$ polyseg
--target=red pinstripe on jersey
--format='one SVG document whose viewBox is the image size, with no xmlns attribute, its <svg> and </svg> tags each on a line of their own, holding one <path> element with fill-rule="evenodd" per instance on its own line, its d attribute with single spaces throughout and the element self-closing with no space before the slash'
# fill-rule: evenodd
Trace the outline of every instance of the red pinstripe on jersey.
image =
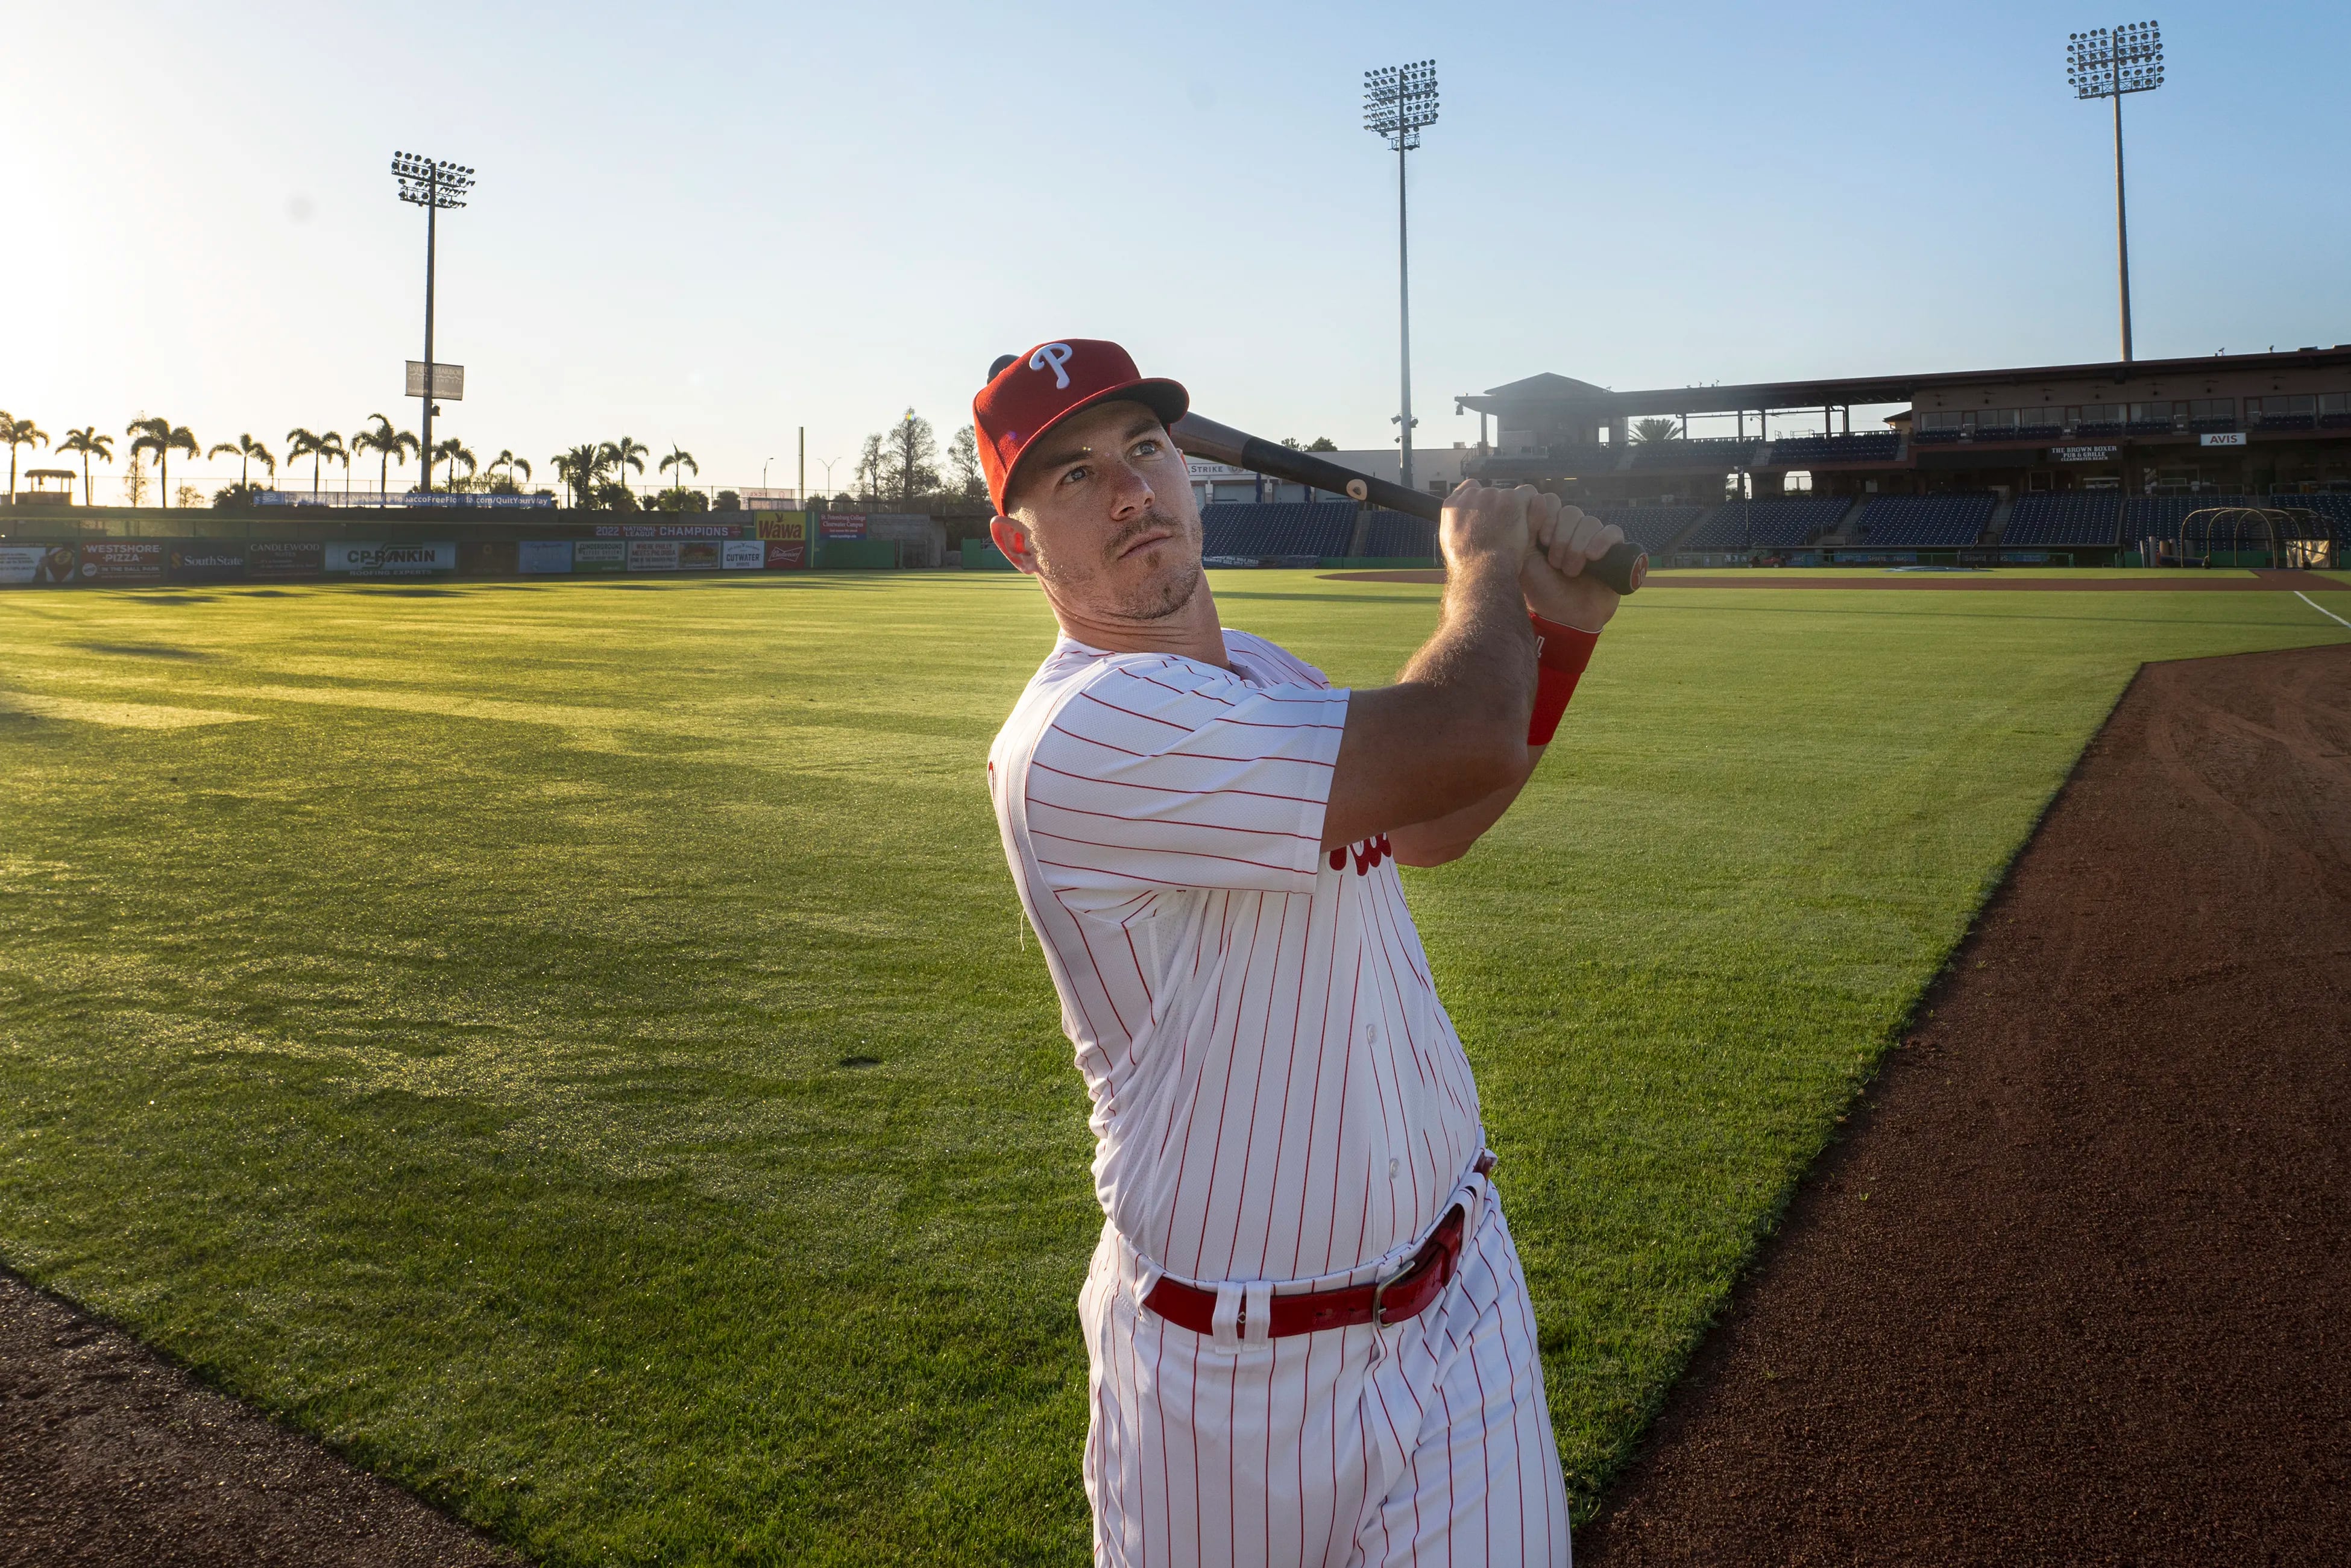
<svg viewBox="0 0 2351 1568">
<path fill-rule="evenodd" d="M 1333 871 L 1319 848 L 1322 817 L 1348 700 L 1318 673 L 1263 639 L 1228 631 L 1228 669 L 1166 655 L 1109 654 L 1062 640 L 1038 673 L 990 750 L 990 781 L 1008 859 L 1063 1003 L 1064 1019 L 1093 1103 L 1098 1195 L 1113 1227 L 1161 1267 L 1187 1279 L 1302 1279 L 1338 1273 L 1390 1252 L 1433 1224 L 1440 1201 L 1483 1144 L 1474 1085 L 1458 1041 L 1436 996 L 1394 865 L 1373 852 Z"/>
</svg>

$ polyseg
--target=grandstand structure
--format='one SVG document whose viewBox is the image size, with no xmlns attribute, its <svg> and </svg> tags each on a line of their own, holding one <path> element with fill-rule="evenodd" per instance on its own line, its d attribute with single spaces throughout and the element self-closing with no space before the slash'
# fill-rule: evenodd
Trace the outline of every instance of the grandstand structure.
<svg viewBox="0 0 2351 1568">
<path fill-rule="evenodd" d="M 1541 374 L 1456 400 L 1496 423 L 1497 438 L 1472 450 L 1463 475 L 1498 484 L 1534 483 L 1625 527 L 1652 549 L 1705 553 L 1792 549 L 2054 550 L 2098 559 L 2148 538 L 2177 537 L 2178 519 L 2227 497 L 2310 511 L 2351 543 L 2351 344 L 2283 352 L 1615 392 L 1563 375 Z M 1669 439 L 1633 441 L 1634 421 L 1664 419 L 1676 427 Z M 1665 523 L 1687 520 L 1670 538 Z"/>
</svg>

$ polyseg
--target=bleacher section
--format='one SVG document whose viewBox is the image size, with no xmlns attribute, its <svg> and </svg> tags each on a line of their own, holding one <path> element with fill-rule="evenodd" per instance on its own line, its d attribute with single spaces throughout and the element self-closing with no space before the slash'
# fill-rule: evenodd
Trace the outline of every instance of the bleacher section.
<svg viewBox="0 0 2351 1568">
<path fill-rule="evenodd" d="M 1379 509 L 1372 513 L 1367 530 L 1364 555 L 1375 559 L 1437 558 L 1436 523 L 1394 510 Z"/>
<path fill-rule="evenodd" d="M 1856 542 L 1874 548 L 1958 549 L 1975 546 L 1994 508 L 1997 497 L 1988 493 L 1938 497 L 1879 497 L 1869 502 L 1861 520 Z"/>
<path fill-rule="evenodd" d="M 1628 538 L 1653 553 L 1660 550 L 1703 514 L 1705 508 L 1698 507 L 1649 506 L 1600 507 L 1591 512 L 1604 523 L 1620 527 Z"/>
<path fill-rule="evenodd" d="M 1205 558 L 1261 559 L 1270 557 L 1323 558 L 1345 556 L 1351 544 L 1358 508 L 1350 501 L 1315 503 L 1215 503 L 1202 509 Z"/>
<path fill-rule="evenodd" d="M 2273 504 L 2310 509 L 2331 525 L 2333 538 L 2340 543 L 2351 544 L 2351 493 L 2325 493 L 2273 497 Z"/>
<path fill-rule="evenodd" d="M 1861 462 L 1887 463 L 1897 460 L 1902 442 L 1898 434 L 1888 432 L 1838 435 L 1811 436 L 1775 441 L 1771 444 L 1771 466 L 1802 467 L 1820 464 Z"/>
<path fill-rule="evenodd" d="M 1637 443 L 1629 449 L 1634 469 L 1667 469 L 1727 471 L 1750 462 L 1757 443 L 1732 439 L 1674 440 Z"/>
<path fill-rule="evenodd" d="M 1818 497 L 1727 502 L 1692 537 L 1683 541 L 1682 549 L 1698 550 L 1735 550 L 1751 548 L 1782 548 L 1805 545 L 1842 518 L 1850 503 L 1845 497 Z"/>
<path fill-rule="evenodd" d="M 2126 541 L 2150 537 L 2168 539 L 2179 539 L 2182 520 L 2191 513 L 2215 507 L 2259 506 L 2258 497 L 2199 495 L 2133 497 L 2122 502 L 2122 534 Z"/>
<path fill-rule="evenodd" d="M 2121 521 L 2121 497 L 2109 493 L 2083 492 L 2062 495 L 2034 495 L 2019 499 L 2001 536 L 2001 548 L 2112 548 L 2118 543 Z"/>
</svg>

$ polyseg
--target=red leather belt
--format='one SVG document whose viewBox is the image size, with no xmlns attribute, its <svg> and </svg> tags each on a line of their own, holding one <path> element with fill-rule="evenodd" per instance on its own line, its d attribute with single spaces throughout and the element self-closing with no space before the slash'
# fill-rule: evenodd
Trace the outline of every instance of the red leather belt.
<svg viewBox="0 0 2351 1568">
<path fill-rule="evenodd" d="M 1366 1323 L 1384 1325 L 1408 1320 L 1429 1307 L 1458 1272 L 1466 1223 L 1465 1207 L 1457 1204 L 1448 1210 L 1428 1239 L 1400 1272 L 1384 1281 L 1357 1286 L 1271 1298 L 1270 1336 L 1279 1338 Z M 1144 1299 L 1144 1305 L 1168 1321 L 1203 1335 L 1212 1335 L 1218 1293 L 1163 1277 Z M 1492 1156 L 1483 1155 L 1475 1168 L 1480 1175 L 1492 1168 Z M 1249 1327 L 1245 1321 L 1236 1326 L 1236 1333 L 1246 1339 Z"/>
</svg>

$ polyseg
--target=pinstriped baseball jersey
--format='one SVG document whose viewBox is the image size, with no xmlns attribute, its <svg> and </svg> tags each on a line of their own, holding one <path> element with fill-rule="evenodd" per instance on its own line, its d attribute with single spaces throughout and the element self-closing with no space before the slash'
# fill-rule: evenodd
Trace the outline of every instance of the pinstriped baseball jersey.
<svg viewBox="0 0 2351 1568">
<path fill-rule="evenodd" d="M 1483 1143 L 1476 1090 L 1458 1037 L 1438 1000 L 1397 876 L 1379 841 L 1325 854 L 1319 842 L 1349 695 L 1268 641 L 1227 630 L 1228 669 L 1174 655 L 1108 653 L 1063 638 L 1037 673 L 990 750 L 989 781 L 1008 862 L 1062 1001 L 1064 1023 L 1092 1097 L 1097 1194 L 1113 1228 L 1161 1269 L 1191 1280 L 1296 1280 L 1339 1274 L 1393 1253 L 1427 1230 Z"/>
</svg>

